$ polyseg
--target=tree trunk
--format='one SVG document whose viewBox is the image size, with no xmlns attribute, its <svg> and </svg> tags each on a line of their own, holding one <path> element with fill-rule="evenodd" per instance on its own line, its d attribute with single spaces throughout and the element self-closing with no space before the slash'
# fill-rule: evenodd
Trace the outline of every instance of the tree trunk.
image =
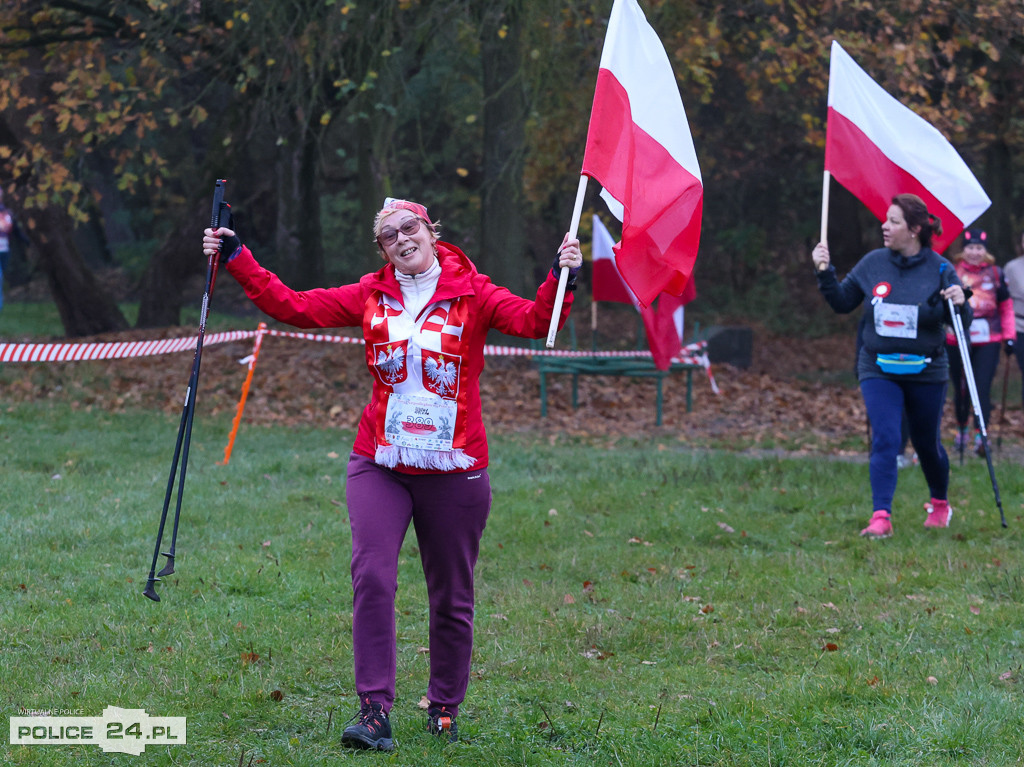
<svg viewBox="0 0 1024 767">
<path fill-rule="evenodd" d="M 482 204 L 481 214 L 482 250 L 480 257 L 484 271 L 498 284 L 503 285 L 518 294 L 531 293 L 533 264 L 527 253 L 527 240 L 522 204 L 525 103 L 521 74 L 520 28 L 521 18 L 521 0 L 510 0 L 503 4 L 504 11 L 488 3 L 483 6 L 481 22 L 481 55 L 483 78 L 483 155 Z"/>
<path fill-rule="evenodd" d="M 296 131 L 296 141 L 283 146 L 276 165 L 278 199 L 275 250 L 282 278 L 293 288 L 304 289 L 324 286 L 324 257 L 320 208 L 320 176 L 318 158 L 318 135 L 309 127 Z"/>
<path fill-rule="evenodd" d="M 1014 199 L 1014 171 L 1010 149 L 1004 140 L 997 139 L 986 149 L 986 181 L 985 188 L 992 200 L 992 206 L 984 215 L 985 224 L 989 237 L 988 249 L 1002 264 L 1016 256 L 1015 246 L 1017 241 L 1013 225 Z"/>
<path fill-rule="evenodd" d="M 102 287 L 87 266 L 74 244 L 72 235 L 73 223 L 65 211 L 53 205 L 36 213 L 38 228 L 31 236 L 37 247 L 40 267 L 46 275 L 53 299 L 57 306 L 67 337 L 79 337 L 128 329 L 128 323 L 115 301 Z"/>
<path fill-rule="evenodd" d="M 360 119 L 357 123 L 357 181 L 359 200 L 359 227 L 366 232 L 366 240 L 370 239 L 371 226 L 377 214 L 383 206 L 384 196 L 381 191 L 381 184 L 374 165 L 374 156 L 375 144 L 373 134 L 373 128 L 369 119 Z"/>
<path fill-rule="evenodd" d="M 196 274 L 205 273 L 206 261 L 202 253 L 201 240 L 202 230 L 209 225 L 209 209 L 200 210 L 200 204 L 196 202 L 186 207 L 193 212 L 184 219 L 176 222 L 174 232 L 150 258 L 140 284 L 140 305 L 136 328 L 159 328 L 179 325 L 183 303 L 181 290 L 188 278 Z"/>
</svg>

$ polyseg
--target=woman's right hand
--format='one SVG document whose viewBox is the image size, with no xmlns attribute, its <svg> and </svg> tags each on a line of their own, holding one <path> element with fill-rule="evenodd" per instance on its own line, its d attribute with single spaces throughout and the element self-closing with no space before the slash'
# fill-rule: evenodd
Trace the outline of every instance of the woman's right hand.
<svg viewBox="0 0 1024 767">
<path fill-rule="evenodd" d="M 225 227 L 221 227 L 215 230 L 211 228 L 204 229 L 203 248 L 203 254 L 208 257 L 218 253 L 229 258 L 241 244 L 234 231 Z M 223 248 L 226 244 L 230 250 Z"/>
<path fill-rule="evenodd" d="M 812 251 L 812 258 L 816 271 L 824 271 L 830 266 L 830 256 L 828 247 L 825 242 L 819 242 Z"/>
</svg>

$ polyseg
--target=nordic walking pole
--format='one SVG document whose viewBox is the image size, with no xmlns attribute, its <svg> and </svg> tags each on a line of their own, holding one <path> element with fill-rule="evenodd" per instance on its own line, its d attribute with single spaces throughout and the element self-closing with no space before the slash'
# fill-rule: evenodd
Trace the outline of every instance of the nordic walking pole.
<svg viewBox="0 0 1024 767">
<path fill-rule="evenodd" d="M 947 306 L 950 314 L 957 343 L 961 356 L 963 369 L 970 395 L 974 413 L 977 421 L 996 503 L 999 510 L 1002 528 L 1008 527 L 1003 509 L 999 490 L 995 475 L 986 428 L 969 353 L 969 346 L 965 336 L 962 318 L 958 309 L 953 303 L 952 299 L 947 299 Z M 951 282 L 951 276 L 946 270 L 948 265 L 944 263 L 940 266 L 940 276 L 942 287 L 948 287 Z"/>
<path fill-rule="evenodd" d="M 546 342 L 546 348 L 553 348 L 558 328 L 558 324 L 569 274 L 569 268 L 563 266 L 560 270 L 558 287 Z M 577 235 L 588 179 L 587 175 L 581 175 L 580 179 L 569 231 L 569 239 L 575 239 Z"/>
<path fill-rule="evenodd" d="M 204 336 L 210 301 L 214 287 L 220 253 L 212 253 L 208 259 L 206 282 L 201 308 L 199 329 L 195 354 L 186 393 L 160 520 L 149 577 L 143 595 L 154 601 L 161 601 L 155 590 L 155 585 L 161 578 L 174 573 L 175 550 L 189 451 Z M 155 572 L 158 559 L 161 554 L 161 545 L 176 474 L 179 475 L 171 545 L 168 551 L 162 553 L 168 560 L 159 574 Z M 215 186 L 211 219 L 211 228 L 219 228 L 223 212 L 230 216 L 230 207 L 224 200 L 225 179 L 218 179 Z M 179 474 L 179 456 L 181 460 L 181 469 Z"/>
</svg>

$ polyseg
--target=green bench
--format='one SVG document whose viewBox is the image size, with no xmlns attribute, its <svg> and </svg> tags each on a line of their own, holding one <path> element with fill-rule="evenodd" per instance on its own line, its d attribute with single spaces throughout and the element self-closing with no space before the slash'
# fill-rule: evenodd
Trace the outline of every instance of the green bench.
<svg viewBox="0 0 1024 767">
<path fill-rule="evenodd" d="M 547 375 L 567 374 L 572 376 L 572 405 L 574 409 L 578 408 L 578 380 L 581 375 L 627 376 L 631 377 L 652 378 L 656 379 L 656 425 L 662 425 L 663 397 L 663 380 L 672 373 L 683 372 L 686 377 L 686 412 L 692 412 L 693 370 L 704 370 L 700 364 L 674 363 L 666 370 L 658 370 L 649 356 L 558 356 L 534 355 L 533 361 L 539 373 L 541 410 L 541 417 L 547 417 Z"/>
</svg>

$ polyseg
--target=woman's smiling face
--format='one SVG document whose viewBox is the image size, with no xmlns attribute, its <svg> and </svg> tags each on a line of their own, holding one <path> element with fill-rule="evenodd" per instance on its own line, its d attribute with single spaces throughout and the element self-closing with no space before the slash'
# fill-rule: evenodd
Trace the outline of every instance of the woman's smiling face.
<svg viewBox="0 0 1024 767">
<path fill-rule="evenodd" d="M 388 217 L 381 228 L 381 234 L 378 238 L 378 243 L 388 261 L 394 265 L 395 269 L 405 274 L 412 275 L 420 274 L 430 268 L 435 257 L 432 229 L 412 211 L 401 210 Z M 414 232 L 410 233 L 403 232 L 403 225 L 408 230 L 412 221 L 418 222 L 418 226 Z M 385 244 L 388 234 L 398 235 L 392 243 Z"/>
</svg>

